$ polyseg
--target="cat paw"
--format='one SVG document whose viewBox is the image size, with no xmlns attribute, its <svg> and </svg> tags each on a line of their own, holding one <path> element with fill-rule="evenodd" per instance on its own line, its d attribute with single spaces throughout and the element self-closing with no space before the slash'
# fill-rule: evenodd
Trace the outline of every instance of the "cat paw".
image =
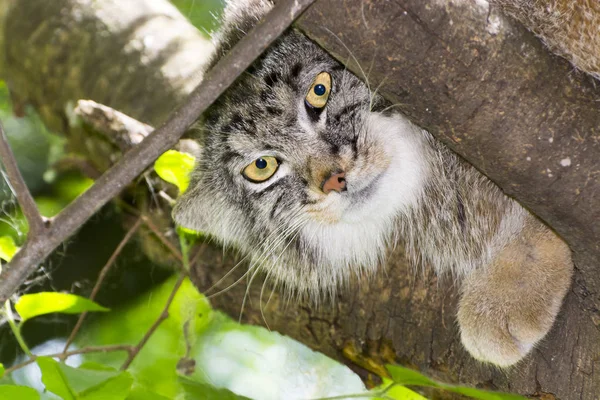
<svg viewBox="0 0 600 400">
<path fill-rule="evenodd" d="M 552 327 L 555 317 L 554 313 L 549 313 L 550 309 L 530 310 L 524 310 L 525 307 L 507 307 L 496 308 L 490 301 L 479 296 L 475 299 L 464 295 L 458 314 L 458 320 L 460 327 L 461 340 L 464 346 L 475 359 L 502 367 L 507 367 L 513 365 L 523 359 L 548 332 Z"/>
<path fill-rule="evenodd" d="M 523 359 L 550 330 L 555 320 L 570 284 L 573 268 L 569 247 L 551 231 L 534 218 L 530 216 L 519 236 L 507 244 L 488 266 L 474 271 L 466 277 L 462 284 L 458 315 L 462 343 L 474 358 L 503 367 L 512 365 Z"/>
</svg>

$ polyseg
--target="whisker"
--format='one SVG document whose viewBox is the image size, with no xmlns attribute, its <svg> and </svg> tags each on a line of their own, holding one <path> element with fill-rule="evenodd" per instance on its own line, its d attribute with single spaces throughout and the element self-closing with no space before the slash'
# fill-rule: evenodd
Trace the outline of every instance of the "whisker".
<svg viewBox="0 0 600 400">
<path fill-rule="evenodd" d="M 269 252 L 263 252 L 263 254 L 259 260 L 252 264 L 256 265 L 256 270 L 252 275 L 250 279 L 244 295 L 241 307 L 239 320 L 241 320 L 245 306 L 246 300 L 248 296 L 252 283 L 260 269 L 262 265 L 272 253 L 277 246 L 273 245 L 269 247 Z M 290 227 L 287 228 L 285 232 L 289 232 L 290 234 L 285 233 L 283 236 L 283 240 L 278 240 L 278 242 L 282 243 L 286 241 L 293 232 L 294 238 L 292 238 L 286 246 L 281 252 L 277 259 L 272 263 L 270 270 L 273 269 L 277 262 L 281 256 L 285 251 L 289 245 L 294 239 L 296 234 L 300 231 L 300 229 L 303 225 L 305 219 L 300 219 Z M 262 308 L 261 311 L 262 314 Z M 264 313 L 263 316 L 264 319 Z"/>
<path fill-rule="evenodd" d="M 380 113 L 384 113 L 386 111 L 395 107 L 398 107 L 406 105 L 406 103 L 396 103 L 387 107 L 380 111 Z"/>
<path fill-rule="evenodd" d="M 207 299 L 209 299 L 221 294 L 227 291 L 233 287 L 242 280 L 246 276 L 247 272 L 245 274 L 232 284 L 221 290 L 217 292 L 210 295 L 206 295 L 208 293 L 214 288 L 216 287 L 223 281 L 233 273 L 251 254 L 248 254 L 245 256 L 221 278 L 215 283 L 206 291 L 205 290 L 205 295 Z"/>
<path fill-rule="evenodd" d="M 250 289 L 252 283 L 257 274 L 260 270 L 259 266 L 257 264 L 257 266 L 249 281 L 245 292 L 243 298 L 241 306 L 240 313 L 238 320 L 239 323 L 241 323 L 244 309 L 245 307 L 246 300 L 248 296 Z"/>
<path fill-rule="evenodd" d="M 230 285 L 223 289 L 206 297 L 209 299 L 226 292 L 235 286 L 245 278 L 246 278 L 253 268 L 257 264 L 254 260 L 249 267 L 248 271 L 245 272 L 240 278 Z M 206 291 L 205 290 L 205 295 L 222 282 L 234 272 L 247 258 L 251 256 L 251 253 L 249 253 L 245 256 L 221 278 Z M 282 227 L 284 231 L 290 228 L 283 225 L 273 230 L 265 240 L 268 241 L 272 237 L 280 233 L 279 231 Z M 263 250 L 263 255 L 265 252 Z"/>
<path fill-rule="evenodd" d="M 358 67 L 369 90 L 370 91 L 371 91 L 369 82 L 368 77 L 365 73 L 364 69 L 362 67 L 353 53 L 350 49 L 341 39 L 341 38 L 329 29 L 325 27 L 326 31 L 327 31 L 339 41 L 349 54 Z"/>
<path fill-rule="evenodd" d="M 262 286 L 259 299 L 259 306 L 262 318 L 268 328 L 269 327 L 265 317 L 264 312 L 262 305 L 262 300 L 264 292 L 265 287 L 269 277 L 273 269 L 276 268 L 277 263 L 283 254 L 289 246 L 296 238 L 307 221 L 304 219 L 303 224 L 299 225 L 295 232 L 293 234 L 294 236 L 289 240 L 287 244 L 282 250 L 277 258 L 271 265 L 268 271 Z M 273 290 L 269 298 L 269 302 L 273 292 Z"/>
<path fill-rule="evenodd" d="M 369 111 L 371 111 L 373 106 L 373 101 L 377 93 L 384 84 L 388 77 L 387 75 L 386 77 L 384 77 L 380 83 L 376 88 L 374 92 L 371 93 L 369 104 Z"/>
<path fill-rule="evenodd" d="M 265 316 L 262 299 L 263 298 L 264 290 L 265 288 L 273 268 L 272 266 L 267 273 L 263 282 L 263 284 L 261 288 L 259 299 L 259 307 L 261 315 L 266 327 L 269 331 L 271 331 L 270 327 Z M 272 290 L 269 299 L 270 299 L 273 292 Z M 268 303 L 268 301 L 266 305 L 267 307 Z"/>
</svg>

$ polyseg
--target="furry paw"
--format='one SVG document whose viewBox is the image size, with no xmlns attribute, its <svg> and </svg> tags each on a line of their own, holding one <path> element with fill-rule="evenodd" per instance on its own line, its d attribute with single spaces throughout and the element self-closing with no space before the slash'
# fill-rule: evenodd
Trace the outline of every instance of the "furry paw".
<svg viewBox="0 0 600 400">
<path fill-rule="evenodd" d="M 518 298 L 511 304 L 501 302 L 482 293 L 464 293 L 458 313 L 458 321 L 460 326 L 461 340 L 464 346 L 475 359 L 504 367 L 515 364 L 528 354 L 539 340 L 545 336 L 552 326 L 558 309 L 550 304 L 546 306 L 541 304 L 533 305 L 518 301 Z M 560 305 L 561 296 L 554 301 Z"/>
<path fill-rule="evenodd" d="M 528 354 L 552 327 L 570 283 L 573 268 L 568 247 L 552 232 L 536 221 L 529 221 L 521 235 L 509 243 L 495 258 L 490 265 L 473 272 L 465 279 L 461 288 L 462 293 L 458 314 L 462 343 L 474 358 L 503 367 L 515 364 Z"/>
</svg>

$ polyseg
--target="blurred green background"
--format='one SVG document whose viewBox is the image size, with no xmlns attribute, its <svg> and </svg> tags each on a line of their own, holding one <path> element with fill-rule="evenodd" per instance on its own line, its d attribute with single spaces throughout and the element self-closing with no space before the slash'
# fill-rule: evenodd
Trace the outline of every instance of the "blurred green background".
<svg viewBox="0 0 600 400">
<path fill-rule="evenodd" d="M 5 82 L 0 79 L 0 117 L 21 171 L 43 215 L 50 218 L 56 214 L 93 183 L 90 179 L 71 169 L 62 168 L 61 161 L 76 155 L 67 154 L 65 139 L 57 132 L 48 131 L 33 107 L 16 110 Z M 109 204 L 80 230 L 77 235 L 62 246 L 45 262 L 37 275 L 28 281 L 27 286 L 30 291 L 51 290 L 66 290 L 84 295 L 90 292 L 99 271 L 125 234 L 118 210 Z M 136 242 L 132 241 L 126 247 L 98 298 L 100 303 L 113 307 L 130 302 L 153 286 L 162 283 L 172 272 L 154 264 L 141 253 Z M 172 0 L 173 4 L 207 37 L 218 27 L 223 5 L 222 0 Z M 27 225 L 4 178 L 0 176 L 0 236 L 11 236 L 19 246 L 25 241 Z M 74 322 L 74 317 L 54 315 L 50 317 L 42 317 L 27 324 L 23 333 L 32 347 L 51 337 L 63 336 L 69 332 Z M 0 326 L 0 362 L 10 363 L 17 353 L 16 341 L 5 325 Z"/>
</svg>

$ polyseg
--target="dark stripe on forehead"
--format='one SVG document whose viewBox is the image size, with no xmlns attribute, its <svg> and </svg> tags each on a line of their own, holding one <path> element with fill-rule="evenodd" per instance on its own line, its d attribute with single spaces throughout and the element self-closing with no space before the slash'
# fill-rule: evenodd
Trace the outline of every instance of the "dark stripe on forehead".
<svg viewBox="0 0 600 400">
<path fill-rule="evenodd" d="M 269 101 L 274 99 L 274 96 L 272 91 L 268 90 L 262 90 L 260 94 L 260 98 L 264 103 L 269 102 Z"/>
<path fill-rule="evenodd" d="M 264 81 L 267 86 L 272 87 L 279 82 L 279 78 L 278 74 L 274 71 L 265 76 Z"/>
<path fill-rule="evenodd" d="M 229 125 L 232 127 L 237 128 L 241 128 L 243 123 L 243 119 L 240 113 L 238 112 L 234 112 L 228 124 Z"/>
<path fill-rule="evenodd" d="M 257 71 L 263 68 L 263 61 L 265 57 L 265 54 L 264 54 L 260 56 L 260 58 L 255 61 L 246 71 L 251 74 L 254 75 L 256 72 Z"/>
<path fill-rule="evenodd" d="M 346 70 L 346 67 L 344 65 L 340 64 L 337 64 L 330 68 L 331 71 L 335 71 Z"/>
<path fill-rule="evenodd" d="M 229 163 L 232 159 L 237 158 L 241 158 L 242 156 L 238 153 L 234 151 L 230 150 L 226 150 L 221 156 L 221 162 L 225 164 Z"/>
<path fill-rule="evenodd" d="M 245 118 L 243 122 L 244 122 L 244 128 L 247 132 L 256 133 L 256 125 L 254 119 L 250 118 Z"/>
<path fill-rule="evenodd" d="M 212 107 L 206 115 L 205 120 L 203 125 L 214 125 L 218 123 L 220 119 L 220 114 L 216 112 L 213 111 Z"/>
<path fill-rule="evenodd" d="M 295 63 L 291 70 L 291 75 L 293 78 L 297 78 L 299 76 L 302 69 L 302 65 L 299 63 Z"/>
<path fill-rule="evenodd" d="M 273 116 L 280 116 L 283 114 L 284 110 L 276 107 L 268 106 L 266 108 L 267 113 L 268 113 Z"/>
<path fill-rule="evenodd" d="M 285 82 L 292 90 L 297 92 L 299 88 L 297 78 L 291 75 L 289 75 L 285 77 Z"/>
<path fill-rule="evenodd" d="M 358 157 L 358 138 L 359 136 L 357 132 L 352 138 L 351 143 L 353 154 L 353 158 L 355 161 Z"/>
</svg>

